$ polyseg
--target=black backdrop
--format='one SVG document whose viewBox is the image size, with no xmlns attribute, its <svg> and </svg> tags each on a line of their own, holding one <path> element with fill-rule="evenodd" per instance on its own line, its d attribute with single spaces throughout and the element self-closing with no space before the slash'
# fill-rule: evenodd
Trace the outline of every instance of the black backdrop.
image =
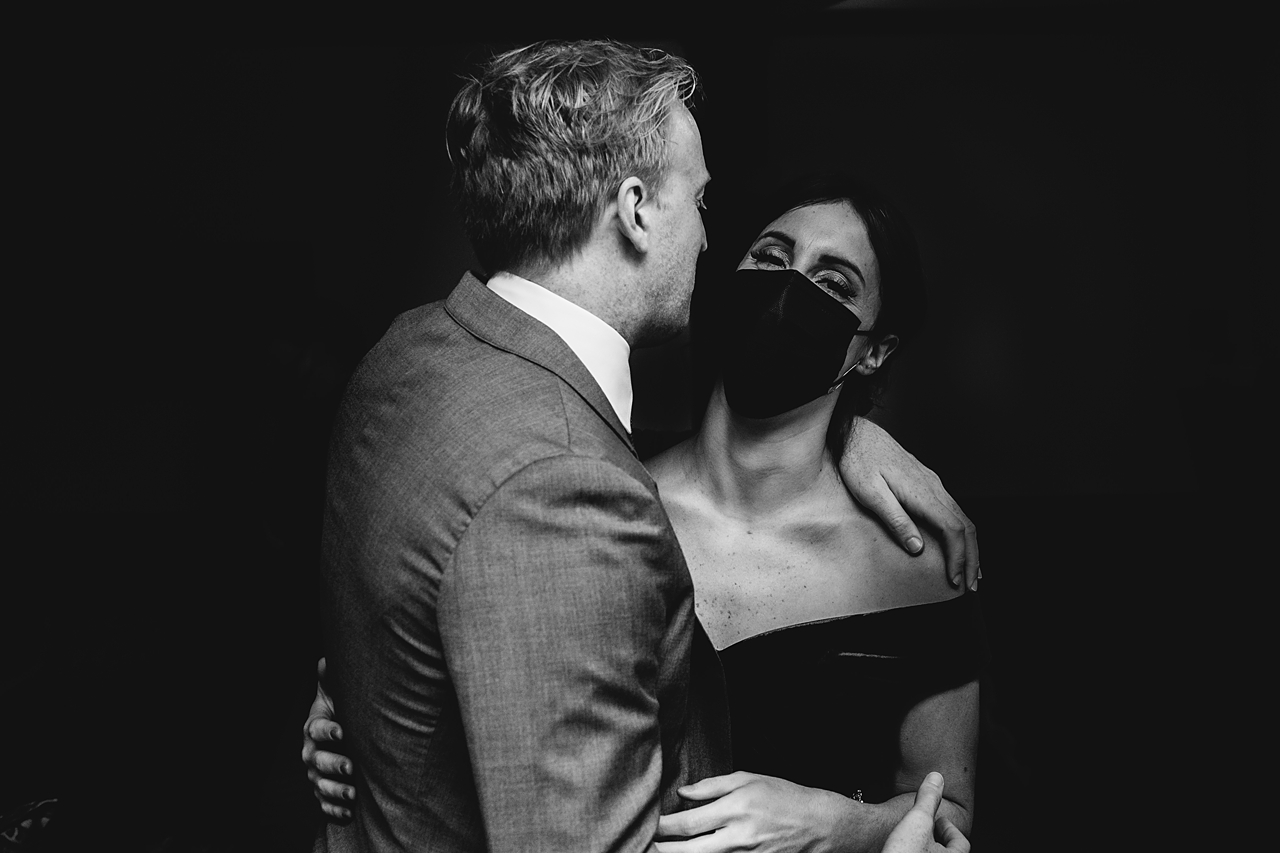
<svg viewBox="0 0 1280 853">
<path fill-rule="evenodd" d="M 1112 4 L 1039 4 L 1034 14 L 961 5 L 897 15 L 804 3 L 785 13 L 749 3 L 730 26 L 540 16 L 538 22 L 486 19 L 471 30 L 421 22 L 406 30 L 276 27 L 247 38 L 172 37 L 159 43 L 112 39 L 87 53 L 56 45 L 30 73 L 51 84 L 24 130 L 37 166 L 28 220 L 42 238 L 13 313 L 18 469 L 32 474 L 14 518 L 15 567 L 5 573 L 4 726 L 12 741 L 0 806 L 57 795 L 63 829 L 84 840 L 152 850 L 229 837 L 228 849 L 305 850 L 313 810 L 296 755 L 319 642 L 313 592 L 326 429 L 347 374 L 398 311 L 443 295 L 474 260 L 444 197 L 443 116 L 460 72 L 495 49 L 547 36 L 607 36 L 669 47 L 702 71 L 709 99 L 699 114 L 712 179 L 705 272 L 734 262 L 745 234 L 734 214 L 761 190 L 814 165 L 846 168 L 882 186 L 916 224 L 930 280 L 930 325 L 897 366 L 890 400 L 875 416 L 942 477 L 980 527 L 993 671 L 984 698 L 1003 727 L 1007 777 L 984 779 L 985 849 L 1110 848 L 1154 831 L 1128 807 L 1207 788 L 1225 774 L 1217 712 L 1233 679 L 1216 655 L 1255 647 L 1257 622 L 1218 623 L 1252 595 L 1262 530 L 1249 524 L 1261 477 L 1261 262 L 1274 175 L 1266 118 L 1275 93 L 1250 20 Z M 635 356 L 637 423 L 659 428 L 688 425 L 679 343 Z"/>
</svg>

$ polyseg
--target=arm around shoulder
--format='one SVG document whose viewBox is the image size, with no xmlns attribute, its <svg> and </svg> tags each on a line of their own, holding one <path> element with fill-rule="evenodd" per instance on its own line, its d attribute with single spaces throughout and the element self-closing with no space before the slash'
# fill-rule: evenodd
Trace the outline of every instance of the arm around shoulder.
<svg viewBox="0 0 1280 853">
<path fill-rule="evenodd" d="M 851 426 L 838 465 L 841 477 L 847 489 L 856 500 L 881 519 L 901 546 L 911 553 L 919 553 L 924 546 L 916 521 L 937 532 L 944 544 L 947 576 L 953 584 L 976 591 L 980 573 L 976 527 L 946 490 L 937 474 L 922 464 L 881 427 L 864 417 L 855 417 Z"/>
</svg>

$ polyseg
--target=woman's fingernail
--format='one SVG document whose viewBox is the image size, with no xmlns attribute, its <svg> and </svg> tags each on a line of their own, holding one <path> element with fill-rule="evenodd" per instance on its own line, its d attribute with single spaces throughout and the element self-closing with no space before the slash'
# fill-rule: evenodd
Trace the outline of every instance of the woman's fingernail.
<svg viewBox="0 0 1280 853">
<path fill-rule="evenodd" d="M 912 553 L 917 553 L 923 548 L 923 543 L 921 539 L 913 536 L 908 539 L 906 544 L 909 552 Z"/>
</svg>

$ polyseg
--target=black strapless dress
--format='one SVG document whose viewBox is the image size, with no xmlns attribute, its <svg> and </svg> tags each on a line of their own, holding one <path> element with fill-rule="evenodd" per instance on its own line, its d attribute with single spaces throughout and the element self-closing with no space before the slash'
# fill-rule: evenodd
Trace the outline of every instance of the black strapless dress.
<svg viewBox="0 0 1280 853">
<path fill-rule="evenodd" d="M 898 762 L 898 730 L 905 712 L 923 697 L 975 680 L 989 659 L 978 595 L 967 594 L 947 601 L 854 615 L 785 627 L 739 641 L 720 652 L 729 695 L 734 767 L 852 796 L 860 790 L 866 802 L 881 802 L 895 796 L 894 775 Z"/>
</svg>

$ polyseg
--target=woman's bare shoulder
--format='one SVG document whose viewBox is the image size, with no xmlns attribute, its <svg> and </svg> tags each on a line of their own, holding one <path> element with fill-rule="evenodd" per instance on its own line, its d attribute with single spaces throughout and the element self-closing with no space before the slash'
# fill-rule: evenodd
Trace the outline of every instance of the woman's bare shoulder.
<svg viewBox="0 0 1280 853">
<path fill-rule="evenodd" d="M 863 538 L 864 550 L 871 571 L 863 575 L 876 589 L 878 598 L 885 607 L 901 607 L 947 600 L 962 595 L 963 589 L 952 586 L 946 574 L 945 557 L 940 540 L 923 528 L 921 534 L 925 543 L 922 551 L 914 555 L 907 553 L 880 521 L 859 505 L 854 510 L 860 517 L 860 523 L 856 525 L 857 535 Z"/>
</svg>

